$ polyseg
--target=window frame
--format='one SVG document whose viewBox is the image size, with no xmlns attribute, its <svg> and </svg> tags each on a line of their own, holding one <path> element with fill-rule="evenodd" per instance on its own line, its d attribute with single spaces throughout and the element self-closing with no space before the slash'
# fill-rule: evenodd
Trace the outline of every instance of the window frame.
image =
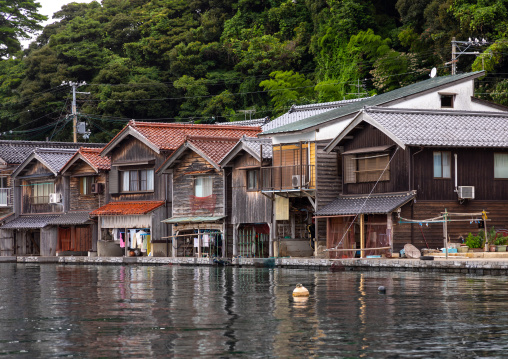
<svg viewBox="0 0 508 359">
<path fill-rule="evenodd" d="M 83 196 L 87 196 L 92 195 L 92 183 L 94 183 L 95 177 L 93 176 L 82 176 L 84 177 L 79 177 L 79 194 Z"/>
<path fill-rule="evenodd" d="M 154 192 L 155 184 L 155 174 L 153 168 L 144 168 L 140 169 L 119 170 L 120 192 L 125 193 Z M 125 187 L 126 183 L 128 186 L 127 190 Z M 149 172 L 152 172 L 151 176 L 149 176 Z"/>
<path fill-rule="evenodd" d="M 456 95 L 450 94 L 440 94 L 440 102 L 441 108 L 454 108 L 455 96 Z M 443 100 L 449 99 L 450 103 L 450 105 L 449 106 L 445 105 L 443 105 Z"/>
<path fill-rule="evenodd" d="M 204 175 L 202 176 L 195 176 L 193 182 L 193 195 L 198 198 L 204 198 L 213 195 L 213 182 L 214 178 L 212 176 L 208 175 Z M 203 181 L 202 186 L 201 193 L 198 193 L 198 183 L 200 182 Z M 205 180 L 209 182 L 207 187 L 205 187 Z M 202 192 L 206 189 L 209 190 L 209 195 L 208 192 Z"/>
<path fill-rule="evenodd" d="M 49 198 L 51 193 L 55 193 L 55 184 L 54 182 L 50 182 L 44 181 L 46 182 L 38 182 L 30 183 L 31 194 L 30 195 L 30 201 L 32 205 L 50 204 L 49 203 Z M 48 187 L 48 191 L 47 195 L 48 196 L 44 195 L 44 187 Z M 42 195 L 36 195 L 36 192 L 40 192 L 40 189 L 42 189 Z M 37 187 L 40 186 L 42 187 Z"/>
<path fill-rule="evenodd" d="M 432 153 L 433 175 L 433 179 L 443 179 L 447 180 L 452 178 L 452 162 L 451 151 L 433 151 Z M 445 170 L 444 172 L 443 159 L 443 153 L 445 153 L 449 155 L 449 176 L 445 177 L 444 174 Z M 441 174 L 440 176 L 436 176 L 435 156 L 438 152 L 440 155 L 440 163 L 441 161 L 440 168 Z"/>
<path fill-rule="evenodd" d="M 246 190 L 249 192 L 255 192 L 259 191 L 260 173 L 260 169 L 258 168 L 252 168 L 254 169 L 249 169 L 245 171 L 246 175 L 245 174 L 246 180 Z M 251 182 L 250 182 L 253 177 L 255 182 L 254 186 L 250 186 Z M 249 176 L 252 172 L 254 175 L 254 177 Z"/>
<path fill-rule="evenodd" d="M 391 179 L 390 156 L 391 152 L 380 152 L 366 152 L 362 153 L 360 152 L 353 154 L 343 156 L 343 179 L 345 184 L 350 184 L 369 183 L 378 181 L 383 182 L 390 181 Z M 376 179 L 365 179 L 368 175 L 369 172 L 376 173 Z M 376 168 L 370 169 L 372 162 L 376 162 Z M 379 167 L 377 162 L 381 162 L 381 159 L 386 159 L 387 161 L 382 162 Z M 383 176 L 379 178 L 382 172 Z M 363 167 L 366 169 L 361 169 Z"/>
<path fill-rule="evenodd" d="M 508 153 L 504 152 L 494 152 L 494 160 L 493 167 L 494 173 L 493 175 L 495 180 L 508 180 L 508 175 L 505 176 L 507 177 L 497 177 L 496 174 L 496 155 L 501 156 L 508 156 Z"/>
</svg>

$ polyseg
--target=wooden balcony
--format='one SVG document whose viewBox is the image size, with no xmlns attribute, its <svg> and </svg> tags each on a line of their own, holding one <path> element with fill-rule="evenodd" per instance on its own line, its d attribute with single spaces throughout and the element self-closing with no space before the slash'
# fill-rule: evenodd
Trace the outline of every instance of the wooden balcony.
<svg viewBox="0 0 508 359">
<path fill-rule="evenodd" d="M 290 166 L 279 166 L 265 167 L 261 168 L 261 175 L 262 191 L 272 192 L 285 191 L 296 191 L 315 190 L 315 165 L 292 165 Z"/>
</svg>

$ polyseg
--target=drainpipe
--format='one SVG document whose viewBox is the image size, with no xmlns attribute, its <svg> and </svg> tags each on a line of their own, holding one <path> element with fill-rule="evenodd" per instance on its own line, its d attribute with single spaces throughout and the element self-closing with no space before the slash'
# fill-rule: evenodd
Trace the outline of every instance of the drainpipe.
<svg viewBox="0 0 508 359">
<path fill-rule="evenodd" d="M 410 166 L 409 173 L 410 171 L 410 179 L 409 177 L 410 183 L 409 190 L 412 191 L 410 190 L 414 189 L 414 157 L 417 153 L 418 154 L 424 150 L 424 148 L 425 147 L 421 146 L 419 151 L 415 152 L 412 156 L 413 156 L 412 159 Z M 413 167 L 413 171 L 411 171 L 411 167 Z"/>
<path fill-rule="evenodd" d="M 457 155 L 455 152 L 454 156 L 455 160 L 455 192 L 459 191 L 458 190 L 458 178 L 457 161 Z"/>
</svg>

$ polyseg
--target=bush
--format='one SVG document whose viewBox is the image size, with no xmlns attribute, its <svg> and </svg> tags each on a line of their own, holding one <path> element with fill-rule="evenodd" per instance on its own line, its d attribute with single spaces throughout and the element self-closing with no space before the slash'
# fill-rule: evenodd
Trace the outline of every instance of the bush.
<svg viewBox="0 0 508 359">
<path fill-rule="evenodd" d="M 477 236 L 475 236 L 471 233 L 470 232 L 466 238 L 465 243 L 469 248 L 483 248 L 484 242 L 484 232 L 482 231 L 481 230 Z"/>
</svg>

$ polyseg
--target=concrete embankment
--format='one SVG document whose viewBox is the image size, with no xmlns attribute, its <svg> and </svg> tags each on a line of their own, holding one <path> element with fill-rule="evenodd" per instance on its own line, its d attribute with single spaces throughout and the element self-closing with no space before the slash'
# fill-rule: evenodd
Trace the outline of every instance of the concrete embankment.
<svg viewBox="0 0 508 359">
<path fill-rule="evenodd" d="M 404 271 L 457 273 L 483 275 L 508 275 L 508 258 L 441 258 L 435 258 L 435 260 L 405 259 L 398 258 L 386 259 L 343 259 L 339 260 L 304 258 L 272 258 L 268 259 L 254 258 L 236 258 L 226 263 L 234 266 L 249 267 L 282 268 L 287 268 L 329 271 Z M 205 258 L 178 258 L 156 257 L 64 257 L 13 256 L 15 257 L 0 257 L 0 263 L 5 262 L 44 264 L 49 263 L 69 265 L 170 265 L 203 266 L 218 265 L 213 259 Z"/>
</svg>

